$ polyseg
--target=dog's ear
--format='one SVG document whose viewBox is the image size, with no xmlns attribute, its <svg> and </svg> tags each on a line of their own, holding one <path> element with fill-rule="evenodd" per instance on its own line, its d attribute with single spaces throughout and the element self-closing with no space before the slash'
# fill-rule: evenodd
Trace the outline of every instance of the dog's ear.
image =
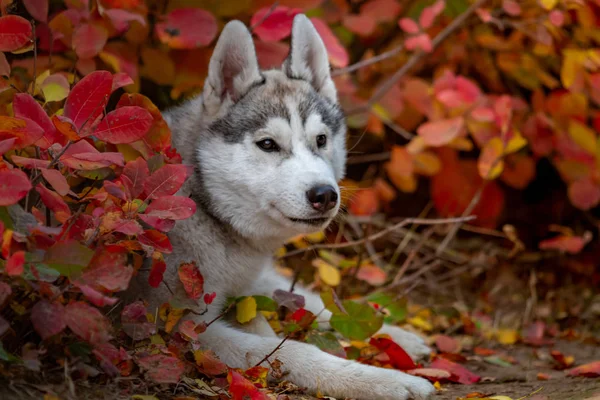
<svg viewBox="0 0 600 400">
<path fill-rule="evenodd" d="M 259 68 L 255 49 L 250 32 L 242 22 L 235 20 L 226 24 L 219 38 L 210 61 L 208 76 L 204 85 L 204 105 L 210 113 L 218 112 L 225 103 L 233 104 L 248 91 L 251 86 L 263 80 Z"/>
<path fill-rule="evenodd" d="M 331 78 L 327 51 L 321 38 L 311 21 L 304 14 L 297 14 L 294 19 L 292 30 L 291 47 L 290 52 L 284 63 L 282 68 L 288 77 L 298 79 L 302 79 L 311 83 L 315 90 L 333 102 L 337 102 L 337 96 L 335 86 Z"/>
</svg>

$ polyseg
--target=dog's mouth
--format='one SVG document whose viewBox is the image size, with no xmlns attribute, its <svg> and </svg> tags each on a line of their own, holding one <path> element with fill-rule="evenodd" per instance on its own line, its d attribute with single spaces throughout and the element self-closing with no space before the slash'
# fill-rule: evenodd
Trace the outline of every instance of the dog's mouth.
<svg viewBox="0 0 600 400">
<path fill-rule="evenodd" d="M 272 208 L 278 212 L 282 216 L 288 220 L 296 224 L 302 224 L 316 227 L 321 226 L 325 224 L 331 220 L 332 216 L 322 216 L 306 218 L 291 217 L 280 210 L 279 208 L 272 204 Z"/>
<path fill-rule="evenodd" d="M 287 216 L 286 217 L 286 218 L 295 223 L 300 223 L 308 225 L 317 226 L 319 226 L 325 224 L 330 218 L 323 217 L 313 218 L 301 219 L 303 218 L 294 218 Z"/>
</svg>

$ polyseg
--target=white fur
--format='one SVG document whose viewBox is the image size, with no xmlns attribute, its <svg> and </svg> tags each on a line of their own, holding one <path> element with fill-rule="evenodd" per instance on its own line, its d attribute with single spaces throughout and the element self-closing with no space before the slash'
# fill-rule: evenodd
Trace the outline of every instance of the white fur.
<svg viewBox="0 0 600 400">
<path fill-rule="evenodd" d="M 219 315 L 228 297 L 259 294 L 271 296 L 276 289 L 290 290 L 290 282 L 274 272 L 271 254 L 289 237 L 313 231 L 319 227 L 293 222 L 284 216 L 309 219 L 314 213 L 306 199 L 306 190 L 316 184 L 330 184 L 340 192 L 336 182 L 343 177 L 345 157 L 345 132 L 331 132 L 318 113 L 311 114 L 302 122 L 298 110 L 301 93 L 311 86 L 330 101 L 337 102 L 324 44 L 308 19 L 299 15 L 294 20 L 291 64 L 283 66 L 309 82 L 289 78 L 281 71 L 259 71 L 250 34 L 240 22 L 231 22 L 226 26 L 213 55 L 204 94 L 169 114 L 167 118 L 174 134 L 174 142 L 187 164 L 197 160 L 202 180 L 189 179 L 180 195 L 206 195 L 212 218 L 202 206 L 192 218 L 179 222 L 169 235 L 174 251 L 166 257 L 165 285 L 153 290 L 146 284 L 147 275 L 140 274 L 135 291 L 148 300 L 153 310 L 172 297 L 169 288 L 181 295 L 182 291 L 176 268 L 183 262 L 196 261 L 205 279 L 204 292 L 216 292 L 217 298 L 204 315 L 188 314 L 195 321 L 209 321 Z M 394 370 L 380 369 L 329 355 L 310 344 L 288 341 L 274 355 L 289 373 L 286 378 L 300 386 L 332 396 L 374 400 L 429 399 L 435 389 L 427 381 Z M 245 132 L 242 139 L 232 142 L 204 132 L 211 123 L 222 116 L 243 96 L 250 86 L 263 77 L 267 79 L 262 88 L 265 97 L 273 95 L 278 84 L 295 88 L 298 95 L 283 98 L 291 119 L 270 118 L 264 127 L 254 132 Z M 251 367 L 281 343 L 262 317 L 245 325 L 217 321 L 198 337 L 204 345 L 213 350 L 228 365 L 239 368 Z M 390 335 L 415 358 L 428 354 L 429 350 L 420 338 L 396 327 L 386 326 L 380 331 Z M 295 291 L 305 297 L 307 309 L 327 320 L 330 315 L 318 295 L 300 287 Z M 283 149 L 277 154 L 267 153 L 257 148 L 256 141 L 266 137 L 275 139 Z M 326 134 L 329 141 L 325 149 L 314 148 L 316 135 Z M 339 208 L 339 204 L 325 216 L 332 220 Z M 202 311 L 203 306 L 195 305 L 196 311 Z M 198 194 L 200 184 L 203 192 Z"/>
</svg>

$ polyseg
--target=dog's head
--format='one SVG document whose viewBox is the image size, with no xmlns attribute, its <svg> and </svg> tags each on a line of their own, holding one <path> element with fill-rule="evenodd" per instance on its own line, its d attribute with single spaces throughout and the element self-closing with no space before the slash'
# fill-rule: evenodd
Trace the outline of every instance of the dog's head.
<svg viewBox="0 0 600 400">
<path fill-rule="evenodd" d="M 340 190 L 337 183 L 343 176 L 346 156 L 345 143 L 346 128 L 331 76 L 326 49 L 318 33 L 308 18 L 300 14 L 294 18 L 290 53 L 279 70 L 260 71 L 251 35 L 240 21 L 232 21 L 226 25 L 219 39 L 210 62 L 208 75 L 203 92 L 203 104 L 208 124 L 206 131 L 200 138 L 196 155 L 200 179 L 207 206 L 214 215 L 230 223 L 245 236 L 257 238 L 278 238 L 316 231 L 327 226 L 337 213 L 340 205 Z"/>
</svg>

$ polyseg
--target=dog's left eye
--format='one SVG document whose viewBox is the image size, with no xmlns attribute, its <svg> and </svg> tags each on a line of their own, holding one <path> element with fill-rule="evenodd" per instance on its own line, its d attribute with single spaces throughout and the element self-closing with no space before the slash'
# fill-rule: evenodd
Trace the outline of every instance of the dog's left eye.
<svg viewBox="0 0 600 400">
<path fill-rule="evenodd" d="M 279 147 L 276 142 L 272 139 L 264 139 L 256 143 L 259 148 L 266 152 L 272 152 L 279 151 Z"/>
<path fill-rule="evenodd" d="M 323 135 L 318 135 L 316 139 L 317 145 L 320 148 L 324 147 L 326 145 L 327 141 L 327 136 L 322 134 Z"/>
</svg>

